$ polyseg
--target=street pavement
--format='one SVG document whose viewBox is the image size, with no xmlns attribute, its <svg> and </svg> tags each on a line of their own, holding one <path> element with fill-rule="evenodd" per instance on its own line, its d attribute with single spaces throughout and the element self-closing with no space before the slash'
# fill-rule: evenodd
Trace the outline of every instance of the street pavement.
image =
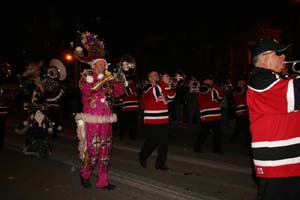
<svg viewBox="0 0 300 200">
<path fill-rule="evenodd" d="M 56 139 L 51 138 L 51 143 L 54 151 L 52 156 L 47 159 L 26 156 L 21 153 L 25 136 L 16 134 L 13 130 L 23 117 L 17 113 L 9 117 L 5 148 L 0 151 L 1 160 L 5 161 L 1 171 L 1 188 L 5 188 L 5 190 L 0 189 L 0 196 L 4 196 L 8 199 L 35 199 L 51 199 L 80 199 L 100 199 L 107 194 L 107 199 L 188 199 L 213 200 L 224 199 L 233 200 L 237 199 L 252 200 L 256 199 L 257 191 L 256 185 L 252 177 L 251 162 L 249 158 L 249 149 L 243 145 L 241 137 L 235 144 L 231 144 L 228 140 L 231 128 L 224 128 L 224 155 L 212 154 L 211 149 L 211 138 L 208 139 L 203 153 L 196 153 L 192 151 L 193 139 L 197 130 L 187 127 L 187 123 L 170 127 L 169 151 L 167 164 L 171 169 L 167 172 L 156 170 L 154 167 L 156 152 L 149 158 L 147 168 L 142 168 L 138 163 L 137 155 L 143 143 L 143 127 L 139 126 L 139 134 L 136 141 L 129 140 L 126 136 L 122 141 L 114 131 L 114 144 L 109 173 L 109 180 L 118 187 L 112 191 L 102 191 L 94 187 L 88 191 L 81 187 L 79 179 L 78 172 L 81 162 L 78 157 L 76 131 L 75 123 L 72 117 L 66 117 L 63 130 Z M 94 175 L 91 181 L 94 186 L 96 177 Z M 32 190 L 22 189 L 28 187 Z"/>
</svg>

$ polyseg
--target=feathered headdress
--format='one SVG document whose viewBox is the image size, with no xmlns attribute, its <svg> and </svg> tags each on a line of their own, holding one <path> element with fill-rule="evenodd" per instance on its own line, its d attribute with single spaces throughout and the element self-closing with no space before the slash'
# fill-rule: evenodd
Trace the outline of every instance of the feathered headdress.
<svg viewBox="0 0 300 200">
<path fill-rule="evenodd" d="M 87 51 L 88 55 L 86 56 L 84 56 L 83 50 L 81 46 L 76 47 L 74 53 L 75 58 L 79 60 L 81 62 L 86 63 L 92 66 L 92 68 L 96 60 L 105 58 L 105 54 L 104 43 L 97 38 L 97 35 L 94 34 L 87 31 L 87 32 L 82 33 L 78 32 L 81 34 L 81 42 L 83 46 Z"/>
</svg>

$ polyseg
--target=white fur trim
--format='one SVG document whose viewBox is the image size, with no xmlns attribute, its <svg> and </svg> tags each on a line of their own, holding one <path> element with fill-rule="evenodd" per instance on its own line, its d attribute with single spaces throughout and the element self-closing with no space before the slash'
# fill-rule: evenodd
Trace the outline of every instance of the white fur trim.
<svg viewBox="0 0 300 200">
<path fill-rule="evenodd" d="M 59 125 L 57 128 L 58 131 L 61 131 L 62 130 L 62 126 Z"/>
<path fill-rule="evenodd" d="M 107 68 L 108 64 L 106 60 L 102 58 L 96 58 L 98 59 L 94 59 L 92 62 L 91 66 L 93 67 L 97 62 L 101 60 L 105 61 L 106 65 Z"/>
<path fill-rule="evenodd" d="M 82 47 L 78 46 L 75 48 L 75 51 L 81 53 L 83 51 Z"/>
<path fill-rule="evenodd" d="M 79 157 L 83 162 L 85 158 L 85 153 L 87 148 L 86 139 L 86 137 L 85 124 L 83 120 L 79 120 L 77 121 L 76 119 L 77 127 L 77 136 L 79 140 L 78 147 L 79 155 Z"/>
<path fill-rule="evenodd" d="M 49 127 L 47 130 L 48 134 L 53 134 L 54 133 L 53 128 Z"/>
<path fill-rule="evenodd" d="M 86 78 L 86 80 L 88 83 L 92 83 L 94 80 L 92 76 L 88 75 Z"/>
<path fill-rule="evenodd" d="M 104 77 L 104 74 L 103 73 L 99 73 L 97 77 L 99 81 L 100 80 Z"/>
<path fill-rule="evenodd" d="M 114 113 L 113 113 L 110 115 L 101 116 L 97 115 L 94 115 L 86 113 L 78 113 L 77 115 L 76 113 L 75 119 L 76 123 L 78 120 L 83 120 L 84 122 L 93 123 L 101 123 L 99 124 L 108 123 L 112 123 L 117 122 L 117 115 Z"/>
<path fill-rule="evenodd" d="M 110 115 L 103 116 L 93 115 L 86 113 L 77 113 L 75 117 L 75 120 L 77 124 L 77 136 L 79 140 L 78 148 L 80 160 L 81 159 L 83 162 L 85 158 L 85 153 L 87 148 L 86 141 L 86 136 L 85 123 L 112 123 L 117 121 L 117 116 L 114 112 Z"/>
</svg>

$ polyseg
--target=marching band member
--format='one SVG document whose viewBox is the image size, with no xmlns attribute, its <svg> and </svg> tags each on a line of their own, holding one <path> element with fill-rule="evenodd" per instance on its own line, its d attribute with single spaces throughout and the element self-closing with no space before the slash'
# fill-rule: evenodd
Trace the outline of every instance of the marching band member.
<svg viewBox="0 0 300 200">
<path fill-rule="evenodd" d="M 252 50 L 252 58 L 254 67 L 250 75 L 248 83 L 247 100 L 249 112 L 250 126 L 252 137 L 251 148 L 252 146 L 253 159 L 256 176 L 260 178 L 259 188 L 260 198 L 266 200 L 280 200 L 278 199 L 293 200 L 300 199 L 300 104 L 300 79 L 292 77 L 285 73 L 287 67 L 285 63 L 286 55 L 286 51 L 289 46 L 280 43 L 274 39 L 264 39 L 257 42 Z"/>
<path fill-rule="evenodd" d="M 123 73 L 126 80 L 126 92 L 123 99 L 122 114 L 121 128 L 120 135 L 120 139 L 122 139 L 125 132 L 128 132 L 131 140 L 136 140 L 138 128 L 139 119 L 140 103 L 140 94 L 139 96 L 136 80 L 136 64 L 135 59 L 132 55 L 126 54 L 121 58 L 120 65 Z"/>
<path fill-rule="evenodd" d="M 223 154 L 222 145 L 222 132 L 220 127 L 220 123 L 222 118 L 221 107 L 221 102 L 224 97 L 224 92 L 220 86 L 214 84 L 214 79 L 211 75 L 207 75 L 204 79 L 203 84 L 201 84 L 200 91 L 198 94 L 198 103 L 200 115 L 201 127 L 201 131 L 197 135 L 194 145 L 194 152 L 202 152 L 202 147 L 211 130 L 213 134 L 213 152 L 221 155 Z"/>
<path fill-rule="evenodd" d="M 143 97 L 144 113 L 144 119 L 146 139 L 143 145 L 139 154 L 139 161 L 142 167 L 145 168 L 147 167 L 147 159 L 157 147 L 158 149 L 158 153 L 155 165 L 155 169 L 166 171 L 169 169 L 166 165 L 168 149 L 168 129 L 166 125 L 169 124 L 168 102 L 173 100 L 176 95 L 175 91 L 171 87 L 170 82 L 170 78 L 168 74 L 163 74 L 160 82 L 158 71 L 151 71 L 148 75 L 148 79 L 149 83 L 144 87 Z"/>
<path fill-rule="evenodd" d="M 249 116 L 247 103 L 246 99 L 247 89 L 247 78 L 242 76 L 241 75 L 237 81 L 237 85 L 234 90 L 233 95 L 235 107 L 236 121 L 236 123 L 234 131 L 230 138 L 230 142 L 234 143 L 240 134 L 242 134 L 245 140 L 245 145 L 250 145 L 251 141 L 251 135 L 249 125 Z"/>
<path fill-rule="evenodd" d="M 128 83 L 128 85 L 126 88 L 126 94 L 124 98 L 123 96 L 122 115 L 121 127 L 120 136 L 120 140 L 122 140 L 125 133 L 128 133 L 131 140 L 136 140 L 139 116 L 140 104 L 140 99 L 134 79 L 127 79 Z"/>
<path fill-rule="evenodd" d="M 83 106 L 82 113 L 78 113 L 75 117 L 77 124 L 77 133 L 79 140 L 79 145 L 80 157 L 84 163 L 80 168 L 80 175 L 81 183 L 84 188 L 90 188 L 91 186 L 89 179 L 92 174 L 93 169 L 97 167 L 97 178 L 96 187 L 110 190 L 114 189 L 115 186 L 109 183 L 108 176 L 108 170 L 112 148 L 112 123 L 117 122 L 117 115 L 112 111 L 114 98 L 121 96 L 125 92 L 123 83 L 116 81 L 107 69 L 107 62 L 104 58 L 104 47 L 94 34 L 87 32 L 82 34 L 82 42 L 90 54 L 86 57 L 83 57 L 81 49 L 77 47 L 75 51 L 75 55 L 79 61 L 90 64 L 92 69 L 86 70 L 82 73 L 82 77 L 79 84 L 82 96 L 82 104 Z"/>
</svg>

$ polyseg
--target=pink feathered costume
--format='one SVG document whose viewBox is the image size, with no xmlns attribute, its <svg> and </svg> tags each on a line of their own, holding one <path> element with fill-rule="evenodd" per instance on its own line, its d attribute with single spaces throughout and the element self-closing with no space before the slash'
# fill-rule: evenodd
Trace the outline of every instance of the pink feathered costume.
<svg viewBox="0 0 300 200">
<path fill-rule="evenodd" d="M 98 172 L 96 186 L 100 188 L 109 185 L 108 176 L 108 170 L 112 147 L 112 123 L 117 121 L 117 115 L 113 113 L 107 101 L 107 91 L 102 87 L 94 92 L 91 88 L 98 80 L 98 77 L 93 73 L 93 81 L 80 81 L 80 87 L 82 96 L 83 112 L 76 115 L 75 119 L 77 123 L 77 133 L 79 140 L 79 145 L 80 157 L 84 164 L 80 169 L 80 174 L 83 179 L 89 179 L 94 168 L 98 165 Z M 106 85 L 110 84 L 114 87 L 112 93 L 114 97 L 118 97 L 125 92 L 123 83 L 115 81 L 109 81 Z"/>
</svg>

